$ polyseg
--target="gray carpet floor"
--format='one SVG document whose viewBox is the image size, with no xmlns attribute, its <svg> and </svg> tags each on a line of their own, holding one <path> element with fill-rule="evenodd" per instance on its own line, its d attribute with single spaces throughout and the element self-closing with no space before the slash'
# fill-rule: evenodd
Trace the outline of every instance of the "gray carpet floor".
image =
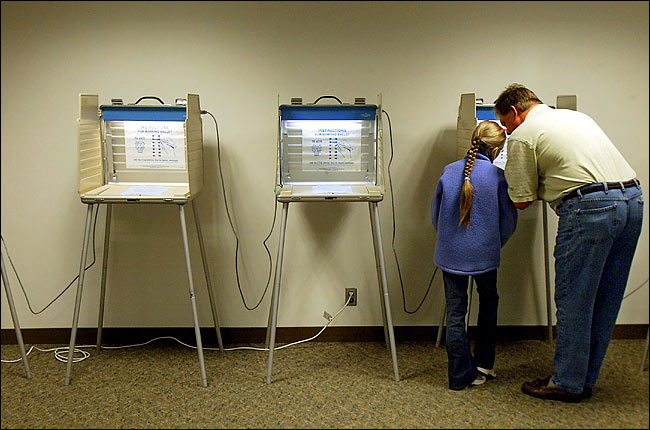
<svg viewBox="0 0 650 430">
<path fill-rule="evenodd" d="M 64 386 L 66 363 L 56 360 L 53 352 L 32 351 L 28 358 L 33 378 L 26 379 L 23 362 L 1 364 L 1 428 L 478 428 L 649 428 L 649 381 L 647 365 L 640 371 L 645 340 L 613 340 L 591 399 L 575 404 L 536 399 L 522 394 L 520 387 L 524 381 L 552 373 L 553 343 L 535 340 L 505 343 L 497 345 L 497 379 L 480 386 L 458 392 L 449 390 L 447 383 L 447 359 L 444 347 L 435 348 L 434 342 L 398 342 L 397 351 L 401 381 L 395 382 L 390 351 L 380 342 L 307 342 L 275 352 L 272 384 L 265 384 L 268 352 L 245 350 L 219 352 L 213 348 L 204 350 L 208 386 L 202 388 L 197 350 L 163 339 L 144 346 L 121 349 L 103 349 L 85 348 L 92 356 L 73 365 L 70 385 Z M 2 360 L 21 358 L 17 345 L 2 345 Z M 44 350 L 54 345 L 35 345 Z"/>
</svg>

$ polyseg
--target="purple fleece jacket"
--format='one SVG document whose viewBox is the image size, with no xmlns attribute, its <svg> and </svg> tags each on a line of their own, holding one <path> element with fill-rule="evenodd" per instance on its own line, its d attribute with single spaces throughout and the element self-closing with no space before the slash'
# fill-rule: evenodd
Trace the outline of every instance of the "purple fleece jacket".
<svg viewBox="0 0 650 430">
<path fill-rule="evenodd" d="M 466 158 L 447 165 L 441 174 L 431 206 L 431 217 L 433 225 L 437 232 L 437 239 L 434 256 L 434 263 L 444 271 L 462 275 L 474 275 L 484 273 L 498 268 L 500 264 L 500 250 L 515 231 L 517 220 L 517 210 L 509 197 L 504 172 L 499 168 L 493 165 L 485 155 L 478 153 L 471 175 L 471 182 L 474 187 L 474 196 L 469 227 L 459 226 L 460 212 L 460 196 L 464 178 L 464 169 Z"/>
</svg>

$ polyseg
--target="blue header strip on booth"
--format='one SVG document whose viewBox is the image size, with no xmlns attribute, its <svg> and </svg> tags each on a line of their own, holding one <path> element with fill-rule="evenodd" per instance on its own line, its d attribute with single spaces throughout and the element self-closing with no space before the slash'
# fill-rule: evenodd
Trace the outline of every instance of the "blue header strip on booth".
<svg viewBox="0 0 650 430">
<path fill-rule="evenodd" d="M 496 115 L 494 110 L 494 106 L 476 106 L 476 114 L 477 120 L 497 120 Z"/>
<path fill-rule="evenodd" d="M 185 107 L 161 106 L 100 106 L 105 121 L 185 121 L 187 115 Z"/>
<path fill-rule="evenodd" d="M 307 106 L 303 105 L 281 105 L 280 109 L 282 120 L 375 120 L 376 114 L 377 106 L 373 105 L 311 105 Z"/>
</svg>

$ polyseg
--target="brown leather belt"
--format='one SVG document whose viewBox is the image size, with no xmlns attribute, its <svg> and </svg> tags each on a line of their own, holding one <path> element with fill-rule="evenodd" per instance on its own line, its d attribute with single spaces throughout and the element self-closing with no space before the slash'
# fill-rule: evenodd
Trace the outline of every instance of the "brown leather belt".
<svg viewBox="0 0 650 430">
<path fill-rule="evenodd" d="M 563 202 L 567 200 L 577 196 L 599 191 L 604 191 L 607 189 L 619 189 L 640 186 L 640 181 L 633 179 L 623 182 L 616 182 L 598 183 L 588 184 L 581 187 L 571 192 L 567 195 L 562 198 Z"/>
</svg>

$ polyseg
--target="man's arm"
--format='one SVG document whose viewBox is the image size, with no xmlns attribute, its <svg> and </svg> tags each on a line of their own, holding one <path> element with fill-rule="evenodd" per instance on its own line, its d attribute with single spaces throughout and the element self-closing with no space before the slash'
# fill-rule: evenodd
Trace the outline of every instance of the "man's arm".
<svg viewBox="0 0 650 430">
<path fill-rule="evenodd" d="M 516 208 L 522 210 L 530 206 L 537 197 L 538 183 L 538 171 L 535 151 L 531 144 L 511 137 L 507 145 L 508 157 L 504 171 L 508 184 L 508 192 Z"/>
</svg>

